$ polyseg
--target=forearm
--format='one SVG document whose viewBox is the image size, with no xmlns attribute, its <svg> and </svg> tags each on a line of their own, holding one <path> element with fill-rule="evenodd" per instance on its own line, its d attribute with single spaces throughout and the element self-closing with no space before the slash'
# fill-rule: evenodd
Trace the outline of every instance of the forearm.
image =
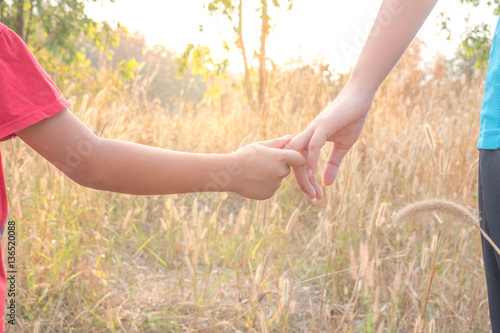
<svg viewBox="0 0 500 333">
<path fill-rule="evenodd" d="M 151 147 L 129 142 L 98 138 L 67 109 L 49 118 L 17 133 L 20 138 L 74 181 L 82 185 L 97 189 L 133 194 L 143 194 L 147 195 L 191 192 L 198 191 L 232 191 L 233 182 L 241 175 L 234 171 L 236 160 L 234 153 L 225 155 L 209 154 L 192 154 Z"/>
<path fill-rule="evenodd" d="M 51 163 L 73 180 L 81 185 L 97 189 L 132 194 L 152 195 L 195 192 L 202 191 L 232 191 L 248 198 L 263 200 L 270 198 L 279 187 L 283 178 L 290 172 L 290 166 L 300 167 L 305 163 L 300 153 L 282 149 L 292 136 L 284 137 L 248 145 L 235 152 L 227 154 L 197 154 L 174 151 L 146 146 L 129 142 L 100 138 L 95 135 L 68 110 L 64 110 L 17 133 L 20 138 Z"/>
<path fill-rule="evenodd" d="M 290 142 L 287 148 L 302 151 L 307 150 L 308 156 L 305 168 L 298 168 L 294 170 L 297 180 L 302 190 L 312 198 L 322 198 L 322 192 L 315 179 L 315 175 L 321 149 L 327 141 L 334 143 L 325 166 L 323 178 L 325 185 L 331 185 L 337 176 L 343 159 L 359 137 L 376 92 L 383 81 L 393 68 L 415 36 L 437 2 L 437 0 L 383 0 L 381 7 L 349 80 L 346 86 L 333 102 L 329 105 L 309 124 L 307 128 Z"/>
<path fill-rule="evenodd" d="M 383 0 L 381 6 L 373 26 L 351 75 L 348 86 L 352 86 L 359 92 L 365 92 L 373 97 L 379 87 L 398 61 L 417 33 L 436 4 L 438 0 Z"/>
<path fill-rule="evenodd" d="M 202 191 L 230 191 L 231 167 L 235 166 L 234 156 L 230 154 L 194 154 L 151 147 L 123 141 L 107 139 L 100 139 L 98 145 L 86 159 L 85 165 L 92 170 L 81 182 L 84 185 L 96 189 L 131 194 L 148 195 L 182 193 Z"/>
</svg>

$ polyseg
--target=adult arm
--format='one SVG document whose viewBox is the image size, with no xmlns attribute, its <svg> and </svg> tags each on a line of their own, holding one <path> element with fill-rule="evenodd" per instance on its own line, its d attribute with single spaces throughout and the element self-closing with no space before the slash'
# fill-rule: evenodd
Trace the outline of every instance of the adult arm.
<svg viewBox="0 0 500 333">
<path fill-rule="evenodd" d="M 348 82 L 336 99 L 313 120 L 304 131 L 292 139 L 287 148 L 303 152 L 307 159 L 306 166 L 293 168 L 298 183 L 303 191 L 311 198 L 321 199 L 322 193 L 315 179 L 320 150 L 327 141 L 334 143 L 324 169 L 323 182 L 327 186 L 332 184 L 336 177 L 343 158 L 359 137 L 376 92 L 384 80 L 396 64 L 419 30 L 437 2 L 437 0 L 383 0 L 373 26 L 362 50 Z"/>
<path fill-rule="evenodd" d="M 16 133 L 21 139 L 70 178 L 81 185 L 96 189 L 131 194 L 148 195 L 210 191 L 232 191 L 247 197 L 257 199 L 265 199 L 270 197 L 280 185 L 283 178 L 289 174 L 291 166 L 299 166 L 304 164 L 304 159 L 299 153 L 280 149 L 290 140 L 290 136 L 264 142 L 255 143 L 229 154 L 194 154 L 151 147 L 124 141 L 101 138 L 95 135 L 67 109 L 55 115 Z"/>
</svg>

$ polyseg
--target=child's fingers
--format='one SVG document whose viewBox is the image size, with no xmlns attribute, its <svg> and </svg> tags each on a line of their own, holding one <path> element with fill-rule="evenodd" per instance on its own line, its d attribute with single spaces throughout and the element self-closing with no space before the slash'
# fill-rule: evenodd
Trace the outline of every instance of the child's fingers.
<svg viewBox="0 0 500 333">
<path fill-rule="evenodd" d="M 276 138 L 271 140 L 259 142 L 263 145 L 269 148 L 281 149 L 291 140 L 292 136 L 290 135 L 286 135 L 280 138 Z"/>
<path fill-rule="evenodd" d="M 294 137 L 285 145 L 285 149 L 293 150 L 297 151 L 301 151 L 307 148 L 312 135 L 314 132 L 310 129 L 312 128 L 308 128 Z"/>
<path fill-rule="evenodd" d="M 305 158 L 299 152 L 292 150 L 281 150 L 280 153 L 281 154 L 285 157 L 285 162 L 286 162 L 288 166 L 299 167 L 303 166 L 305 163 Z"/>
</svg>

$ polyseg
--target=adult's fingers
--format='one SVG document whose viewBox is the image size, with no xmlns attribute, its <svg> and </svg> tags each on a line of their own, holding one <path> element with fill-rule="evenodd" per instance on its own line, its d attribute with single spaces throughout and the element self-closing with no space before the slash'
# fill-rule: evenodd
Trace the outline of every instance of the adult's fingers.
<svg viewBox="0 0 500 333">
<path fill-rule="evenodd" d="M 320 154 L 321 149 L 326 142 L 326 138 L 324 134 L 318 129 L 316 129 L 313 135 L 310 140 L 308 148 L 308 158 L 307 162 L 308 166 L 308 176 L 313 177 L 316 172 Z"/>
<path fill-rule="evenodd" d="M 307 175 L 306 167 L 303 166 L 299 167 L 291 167 L 294 172 L 296 180 L 299 186 L 302 190 L 309 198 L 310 199 L 314 199 L 316 196 L 316 191 L 314 187 L 309 181 L 309 177 Z M 307 161 L 308 155 L 308 154 L 307 150 L 304 150 L 300 152 L 303 157 L 305 161 Z"/>
<path fill-rule="evenodd" d="M 314 198 L 318 199 L 318 200 L 322 198 L 323 194 L 321 189 L 318 183 L 317 183 L 315 175 L 311 176 L 308 175 L 306 171 L 310 169 L 308 162 L 308 158 L 309 152 L 308 150 L 304 150 L 304 154 L 303 154 L 306 160 L 306 164 L 304 166 L 304 170 L 305 174 L 304 177 L 307 181 L 314 191 L 311 193 L 313 193 L 312 197 L 308 197 L 311 199 L 315 199 Z"/>
<path fill-rule="evenodd" d="M 271 140 L 259 142 L 263 145 L 270 148 L 280 149 L 284 148 L 287 143 L 291 140 L 292 136 L 290 135 L 286 135 L 280 138 L 276 138 Z"/>
<path fill-rule="evenodd" d="M 313 132 L 310 128 L 306 128 L 303 132 L 292 138 L 285 146 L 285 150 L 290 150 L 299 151 L 307 162 L 307 149 L 311 137 Z M 317 196 L 315 188 L 310 182 L 307 173 L 305 166 L 292 166 L 293 171 L 297 182 L 302 191 L 311 199 L 313 199 Z"/>
<path fill-rule="evenodd" d="M 334 181 L 337 176 L 341 163 L 343 159 L 349 150 L 349 148 L 340 148 L 334 144 L 334 145 L 330 153 L 324 169 L 323 182 L 325 185 L 330 186 Z"/>
<path fill-rule="evenodd" d="M 322 191 L 316 180 L 315 176 L 309 176 L 307 172 L 309 168 L 308 162 L 308 151 L 307 147 L 309 146 L 310 137 L 314 132 L 309 128 L 295 137 L 284 147 L 287 149 L 300 150 L 306 161 L 306 165 L 302 167 L 291 167 L 294 172 L 296 180 L 303 192 L 311 199 L 315 198 L 320 199 L 322 198 Z"/>
<path fill-rule="evenodd" d="M 313 186 L 309 181 L 305 168 L 303 166 L 301 167 L 292 167 L 296 180 L 299 186 L 303 192 L 307 195 L 309 199 L 314 199 L 316 196 L 316 192 Z"/>
<path fill-rule="evenodd" d="M 317 182 L 315 176 L 309 177 L 309 182 L 314 189 L 315 191 L 315 198 L 319 200 L 322 199 L 323 195 L 321 188 Z"/>
</svg>

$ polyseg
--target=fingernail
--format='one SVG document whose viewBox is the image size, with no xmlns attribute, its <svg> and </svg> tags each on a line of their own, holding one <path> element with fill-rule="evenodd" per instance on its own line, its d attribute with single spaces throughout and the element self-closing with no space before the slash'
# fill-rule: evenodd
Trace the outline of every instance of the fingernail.
<svg viewBox="0 0 500 333">
<path fill-rule="evenodd" d="M 311 177 L 313 176 L 313 172 L 312 169 L 308 169 L 308 176 Z"/>
</svg>

